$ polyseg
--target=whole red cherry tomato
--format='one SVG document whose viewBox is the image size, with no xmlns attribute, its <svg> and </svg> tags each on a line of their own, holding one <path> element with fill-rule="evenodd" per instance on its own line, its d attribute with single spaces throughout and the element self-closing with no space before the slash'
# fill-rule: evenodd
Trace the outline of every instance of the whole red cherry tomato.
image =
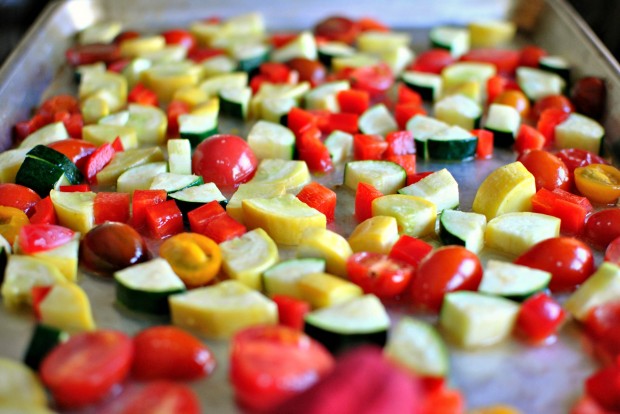
<svg viewBox="0 0 620 414">
<path fill-rule="evenodd" d="M 444 67 L 454 63 L 455 59 L 448 50 L 442 49 L 433 49 L 421 52 L 410 66 L 409 70 L 440 74 Z"/>
<path fill-rule="evenodd" d="M 606 160 L 599 156 L 591 152 L 582 149 L 572 148 L 559 150 L 555 155 L 563 161 L 571 174 L 574 172 L 575 168 L 582 167 L 592 164 L 609 164 Z"/>
<path fill-rule="evenodd" d="M 594 77 L 584 77 L 575 83 L 572 91 L 571 98 L 578 112 L 595 119 L 599 119 L 603 116 L 604 112 L 607 94 L 607 90 L 605 82 L 602 78 Z"/>
<path fill-rule="evenodd" d="M 438 249 L 429 254 L 420 264 L 411 286 L 412 296 L 414 303 L 422 308 L 434 311 L 439 311 L 445 294 L 451 292 L 459 290 L 476 290 L 482 278 L 483 270 L 478 257 L 472 252 L 461 246 L 446 246 Z"/>
<path fill-rule="evenodd" d="M 601 210 L 589 216 L 586 222 L 584 233 L 585 238 L 595 246 L 603 249 L 613 240 L 620 236 L 620 208 L 609 208 L 607 209 Z"/>
<path fill-rule="evenodd" d="M 543 49 L 537 46 L 531 45 L 525 45 L 521 50 L 521 54 L 519 62 L 519 66 L 526 66 L 531 67 L 538 68 L 539 64 L 539 61 L 541 57 L 547 56 L 547 52 Z"/>
<path fill-rule="evenodd" d="M 344 17 L 338 16 L 332 16 L 320 21 L 314 28 L 314 33 L 316 36 L 325 38 L 332 41 L 337 41 L 349 44 L 353 43 L 360 31 L 360 29 L 356 22 Z"/>
<path fill-rule="evenodd" d="M 557 292 L 570 291 L 586 280 L 594 271 L 594 261 L 591 249 L 584 243 L 574 238 L 566 237 L 557 237 L 544 240 L 535 245 L 516 259 L 514 263 L 549 272 L 553 275 L 552 276 L 549 286 L 552 292 Z"/>
<path fill-rule="evenodd" d="M 517 317 L 516 328 L 517 333 L 534 344 L 549 343 L 555 338 L 555 334 L 565 318 L 566 314 L 561 305 L 552 298 L 546 294 L 541 292 L 530 297 L 523 302 L 520 309 Z"/>
<path fill-rule="evenodd" d="M 570 99 L 563 95 L 551 95 L 543 97 L 537 100 L 531 109 L 530 114 L 533 120 L 537 121 L 542 113 L 543 112 L 548 109 L 554 108 L 555 109 L 559 109 L 566 113 L 571 113 L 575 111 L 574 106 Z"/>
<path fill-rule="evenodd" d="M 620 301 L 611 301 L 595 307 L 589 311 L 584 322 L 587 334 L 591 337 L 597 356 L 606 362 L 615 360 L 620 353 Z"/>
<path fill-rule="evenodd" d="M 414 270 L 412 266 L 398 260 L 389 258 L 387 255 L 369 252 L 358 252 L 349 257 L 347 261 L 347 273 L 349 278 L 363 289 L 365 293 L 371 293 L 383 298 L 388 298 L 396 296 L 400 294 L 405 290 L 409 283 Z"/>
<path fill-rule="evenodd" d="M 615 264 L 620 266 L 620 237 L 616 237 L 607 247 L 605 253 L 604 260 Z"/>
<path fill-rule="evenodd" d="M 523 153 L 517 158 L 535 178 L 536 185 L 536 189 L 544 188 L 553 191 L 556 187 L 566 191 L 570 190 L 571 185 L 569 172 L 564 162 L 550 152 L 543 150 L 534 149 Z"/>
</svg>

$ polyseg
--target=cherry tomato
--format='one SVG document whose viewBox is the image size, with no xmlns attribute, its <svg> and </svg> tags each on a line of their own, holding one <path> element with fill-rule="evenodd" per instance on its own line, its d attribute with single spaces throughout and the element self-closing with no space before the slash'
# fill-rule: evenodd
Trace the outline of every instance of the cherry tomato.
<svg viewBox="0 0 620 414">
<path fill-rule="evenodd" d="M 67 112 L 69 114 L 77 114 L 81 113 L 80 106 L 78 101 L 75 97 L 68 95 L 58 95 L 48 99 L 41 105 L 37 111 L 38 114 L 51 117 L 53 118 L 55 115 L 63 112 Z"/>
<path fill-rule="evenodd" d="M 242 330 L 234 336 L 231 344 L 230 377 L 237 399 L 240 403 L 251 410 L 266 411 L 275 408 L 278 404 L 313 385 L 334 366 L 334 359 L 323 346 L 303 333 L 284 326 L 260 326 Z"/>
<path fill-rule="evenodd" d="M 603 204 L 615 204 L 620 196 L 620 170 L 611 165 L 603 164 L 591 164 L 584 167 L 579 167 L 574 170 L 574 174 L 575 184 L 580 193 L 593 202 Z"/>
<path fill-rule="evenodd" d="M 136 335 L 133 340 L 135 352 L 132 368 L 132 375 L 140 380 L 166 379 L 183 381 L 196 379 L 207 376 L 214 370 L 216 362 L 212 353 L 201 341 L 183 330 L 173 326 L 156 326 L 145 329 Z"/>
<path fill-rule="evenodd" d="M 543 111 L 554 108 L 555 109 L 559 109 L 568 114 L 574 112 L 575 109 L 572 103 L 566 96 L 562 95 L 550 95 L 539 99 L 536 101 L 530 112 L 531 117 L 534 121 L 538 120 Z"/>
<path fill-rule="evenodd" d="M 224 49 L 212 48 L 200 47 L 196 47 L 188 52 L 188 59 L 189 59 L 197 63 L 201 63 L 203 61 L 213 57 L 226 54 L 226 52 Z"/>
<path fill-rule="evenodd" d="M 577 81 L 573 87 L 571 99 L 574 104 L 576 111 L 592 118 L 599 119 L 603 116 L 604 112 L 607 95 L 607 90 L 605 82 L 603 79 L 596 77 L 584 77 Z"/>
<path fill-rule="evenodd" d="M 563 149 L 554 154 L 563 161 L 571 174 L 574 172 L 575 168 L 580 167 L 586 166 L 592 164 L 607 164 L 608 162 L 594 153 L 585 150 L 574 148 L 567 149 Z"/>
<path fill-rule="evenodd" d="M 99 62 L 110 63 L 120 59 L 120 49 L 117 43 L 113 43 L 111 44 L 97 44 L 77 45 L 70 48 L 66 51 L 66 58 L 69 64 L 73 66 L 77 66 L 91 64 Z"/>
<path fill-rule="evenodd" d="M 598 211 L 588 217 L 585 225 L 584 236 L 588 241 L 597 247 L 603 249 L 616 238 L 620 236 L 620 208 L 611 208 Z"/>
<path fill-rule="evenodd" d="M 29 224 L 21 227 L 19 234 L 19 246 L 21 251 L 27 254 L 30 254 L 42 251 L 50 250 L 65 244 L 74 238 L 75 232 L 63 226 L 48 224 Z"/>
<path fill-rule="evenodd" d="M 296 57 L 288 61 L 287 64 L 290 69 L 298 72 L 299 76 L 299 81 L 309 81 L 313 87 L 324 82 L 327 74 L 325 66 L 318 61 L 300 57 Z"/>
<path fill-rule="evenodd" d="M 605 253 L 604 260 L 615 264 L 620 267 L 620 237 L 616 237 L 607 247 Z"/>
<path fill-rule="evenodd" d="M 325 38 L 332 41 L 337 41 L 349 44 L 353 43 L 360 31 L 359 26 L 353 21 L 347 18 L 339 16 L 332 16 L 320 21 L 314 28 L 314 35 Z"/>
<path fill-rule="evenodd" d="M 620 409 L 620 364 L 616 362 L 599 370 L 585 380 L 585 388 L 586 394 L 590 396 L 606 411 L 603 412 L 610 414 L 617 413 Z"/>
<path fill-rule="evenodd" d="M 343 76 L 351 81 L 351 88 L 368 92 L 372 97 L 384 94 L 394 84 L 394 76 L 389 66 L 381 62 L 379 65 L 355 68 L 349 68 L 342 71 L 341 76 Z"/>
<path fill-rule="evenodd" d="M 571 183 L 569 173 L 567 167 L 561 160 L 551 153 L 543 150 L 535 149 L 523 153 L 517 158 L 535 178 L 536 184 L 536 189 L 545 188 L 552 191 L 557 187 L 566 191 L 570 190 Z"/>
<path fill-rule="evenodd" d="M 535 68 L 539 68 L 539 61 L 541 57 L 547 56 L 547 52 L 543 49 L 537 46 L 531 45 L 526 45 L 521 49 L 521 53 L 519 61 L 519 66 L 526 66 Z"/>
<path fill-rule="evenodd" d="M 140 37 L 140 33 L 138 31 L 132 30 L 128 30 L 120 33 L 116 36 L 113 43 L 118 44 L 119 44 L 126 40 L 135 39 Z"/>
<path fill-rule="evenodd" d="M 450 64 L 454 63 L 455 59 L 450 52 L 444 49 L 430 49 L 419 54 L 412 64 L 410 65 L 409 70 L 440 74 L 443 69 Z"/>
<path fill-rule="evenodd" d="M 570 414 L 610 414 L 600 406 L 592 397 L 587 396 L 583 396 L 578 399 L 576 403 L 571 407 Z"/>
<path fill-rule="evenodd" d="M 536 244 L 516 259 L 514 263 L 549 272 L 553 275 L 552 276 L 549 287 L 552 292 L 561 292 L 574 290 L 577 286 L 585 281 L 594 271 L 594 261 L 591 249 L 584 243 L 574 238 L 566 237 L 557 237 L 544 240 Z"/>
<path fill-rule="evenodd" d="M 120 383 L 127 375 L 130 369 L 134 351 L 131 339 L 123 333 L 116 331 L 99 330 L 98 331 L 74 335 L 66 342 L 53 349 L 43 360 L 40 370 L 41 379 L 51 392 L 57 404 L 62 407 L 69 408 L 78 408 L 96 402 L 106 396 L 116 384 Z"/>
<path fill-rule="evenodd" d="M 554 339 L 559 327 L 566 317 L 566 313 L 563 309 L 561 305 L 545 293 L 538 293 L 525 300 L 522 304 L 517 317 L 516 326 L 517 333 L 534 344 L 549 343 Z"/>
<path fill-rule="evenodd" d="M 586 331 L 592 340 L 596 354 L 601 359 L 606 362 L 615 360 L 620 354 L 620 301 L 616 300 L 599 305 L 589 311 L 584 322 Z"/>
<path fill-rule="evenodd" d="M 191 33 L 186 30 L 182 29 L 172 29 L 161 33 L 167 44 L 172 45 L 181 45 L 189 51 L 193 50 L 196 47 L 197 43 L 195 36 Z"/>
<path fill-rule="evenodd" d="M 370 252 L 359 252 L 352 255 L 348 258 L 346 266 L 349 279 L 361 287 L 365 293 L 371 293 L 376 295 L 381 298 L 390 298 L 401 294 L 407 287 L 411 279 L 414 269 L 409 265 L 398 260 L 389 258 L 387 255 Z"/>
<path fill-rule="evenodd" d="M 459 290 L 476 290 L 480 283 L 483 271 L 480 261 L 475 254 L 461 246 L 446 246 L 435 250 L 427 256 L 420 264 L 416 274 L 413 278 L 411 289 L 414 303 L 423 308 L 433 311 L 439 311 L 445 294 L 451 292 Z"/>
<path fill-rule="evenodd" d="M 83 140 L 70 138 L 70 139 L 59 140 L 49 144 L 47 146 L 65 155 L 79 168 L 83 168 L 90 155 L 97 149 L 96 145 Z"/>
<path fill-rule="evenodd" d="M 0 185 L 0 206 L 14 207 L 29 215 L 33 213 L 32 209 L 42 198 L 33 190 L 27 187 L 18 184 L 8 183 L 4 183 Z"/>
<path fill-rule="evenodd" d="M 246 142 L 240 137 L 233 135 L 215 135 L 205 140 L 198 145 L 194 152 L 192 159 L 192 168 L 195 174 L 201 175 L 205 182 L 213 182 L 223 191 L 228 191 L 233 190 L 243 183 L 251 179 L 254 174 L 257 167 L 257 159 L 253 152 Z"/>
<path fill-rule="evenodd" d="M 516 109 L 520 114 L 522 118 L 526 118 L 529 113 L 530 109 L 530 105 L 529 100 L 521 91 L 513 90 L 504 90 L 494 101 L 494 103 L 510 106 Z"/>
<path fill-rule="evenodd" d="M 488 63 L 492 64 L 496 67 L 499 74 L 510 76 L 514 73 L 518 64 L 521 55 L 518 51 L 506 49 L 482 48 L 477 49 L 473 49 L 465 54 L 459 59 L 462 61 L 467 61 Z"/>
<path fill-rule="evenodd" d="M 201 414 L 200 402 L 194 392 L 188 387 L 181 383 L 157 380 L 138 385 L 132 384 L 119 395 L 116 399 L 105 406 L 101 411 L 96 411 L 102 414 L 130 414 L 161 413 L 163 409 L 166 414 Z"/>
</svg>

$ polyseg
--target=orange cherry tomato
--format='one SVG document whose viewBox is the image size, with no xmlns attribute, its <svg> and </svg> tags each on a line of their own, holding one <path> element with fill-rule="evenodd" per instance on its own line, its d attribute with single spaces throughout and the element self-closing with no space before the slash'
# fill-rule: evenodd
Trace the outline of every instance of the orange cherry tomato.
<svg viewBox="0 0 620 414">
<path fill-rule="evenodd" d="M 576 186 L 579 191 L 592 202 L 603 204 L 608 204 L 615 203 L 620 196 L 620 170 L 612 165 L 600 164 L 591 164 L 584 167 L 576 168 L 574 172 Z"/>
<path fill-rule="evenodd" d="M 518 111 L 522 118 L 524 118 L 528 116 L 530 109 L 530 105 L 529 100 L 521 91 L 513 90 L 506 90 L 499 95 L 493 102 L 513 107 Z"/>
</svg>

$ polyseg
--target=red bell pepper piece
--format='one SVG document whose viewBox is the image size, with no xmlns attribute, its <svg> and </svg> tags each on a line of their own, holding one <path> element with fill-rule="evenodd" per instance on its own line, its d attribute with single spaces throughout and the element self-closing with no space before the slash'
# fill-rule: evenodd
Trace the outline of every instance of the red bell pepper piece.
<svg viewBox="0 0 620 414">
<path fill-rule="evenodd" d="M 360 182 L 358 184 L 355 196 L 355 212 L 354 212 L 356 219 L 360 222 L 372 217 L 372 201 L 377 198 L 383 196 L 381 192 L 371 185 L 366 183 Z"/>
<path fill-rule="evenodd" d="M 396 155 L 402 155 L 415 154 L 416 151 L 414 143 L 413 135 L 410 131 L 402 130 L 398 131 L 391 132 L 386 135 L 385 140 L 387 142 L 388 146 L 384 154 L 385 156 Z"/>
<path fill-rule="evenodd" d="M 184 229 L 182 213 L 173 200 L 169 200 L 158 204 L 148 206 L 145 211 L 145 221 L 148 234 L 155 238 L 162 239 L 183 232 Z"/>
<path fill-rule="evenodd" d="M 83 172 L 84 175 L 89 184 L 97 184 L 97 180 L 96 176 L 98 172 L 102 170 L 112 159 L 114 157 L 115 151 L 113 147 L 110 143 L 105 143 L 95 150 L 90 156 L 86 162 Z"/>
<path fill-rule="evenodd" d="M 398 103 L 395 105 L 394 116 L 397 124 L 400 129 L 406 129 L 407 122 L 412 118 L 417 115 L 426 115 L 427 113 L 423 106 L 419 105 L 415 103 Z"/>
<path fill-rule="evenodd" d="M 361 17 L 356 23 L 360 31 L 376 31 L 387 32 L 391 30 L 387 26 L 373 18 L 367 17 Z"/>
<path fill-rule="evenodd" d="M 620 364 L 617 360 L 616 363 L 601 369 L 586 379 L 585 386 L 586 394 L 593 398 L 606 412 L 616 412 L 620 410 Z"/>
<path fill-rule="evenodd" d="M 420 414 L 435 414 L 439 413 L 444 414 L 461 414 L 465 412 L 465 400 L 462 394 L 458 390 L 452 389 L 443 386 L 430 391 L 425 394 L 419 411 Z"/>
<path fill-rule="evenodd" d="M 119 136 L 117 136 L 114 140 L 111 145 L 115 152 L 120 152 L 124 151 L 124 147 L 122 142 Z"/>
<path fill-rule="evenodd" d="M 221 214 L 225 214 L 226 212 L 224 208 L 218 202 L 214 200 L 199 207 L 190 211 L 187 215 L 190 226 L 191 232 L 202 233 L 204 228 L 204 227 L 208 221 Z"/>
<path fill-rule="evenodd" d="M 82 138 L 83 118 L 80 113 L 76 113 L 72 114 L 66 111 L 61 112 L 57 112 L 54 116 L 54 122 L 63 122 L 64 125 L 67 132 L 71 138 L 80 139 Z"/>
<path fill-rule="evenodd" d="M 212 201 L 189 212 L 188 217 L 191 231 L 202 234 L 212 239 L 218 243 L 238 237 L 242 235 L 246 232 L 245 226 L 233 219 L 217 201 Z"/>
<path fill-rule="evenodd" d="M 543 149 L 545 145 L 545 139 L 544 135 L 533 127 L 525 124 L 521 124 L 520 128 L 514 144 L 514 149 L 520 154 L 524 153 L 525 151 L 537 149 Z"/>
<path fill-rule="evenodd" d="M 116 60 L 107 64 L 107 70 L 111 72 L 119 73 L 119 74 L 123 72 L 124 69 L 128 66 L 131 61 L 130 59 L 125 59 L 121 58 L 121 59 Z"/>
<path fill-rule="evenodd" d="M 170 136 L 174 136 L 178 135 L 179 131 L 179 126 L 178 119 L 180 115 L 187 114 L 190 112 L 191 108 L 189 104 L 183 101 L 178 100 L 174 100 L 169 103 L 167 109 L 168 129 L 168 133 Z"/>
<path fill-rule="evenodd" d="M 279 324 L 292 328 L 299 331 L 303 331 L 305 315 L 310 312 L 310 306 L 308 302 L 284 295 L 273 295 L 272 300 L 277 304 L 278 314 L 278 318 Z"/>
<path fill-rule="evenodd" d="M 353 151 L 355 160 L 381 160 L 388 147 L 388 143 L 380 135 L 362 134 L 355 134 L 353 141 Z"/>
<path fill-rule="evenodd" d="M 335 130 L 338 130 L 352 134 L 358 133 L 358 123 L 359 115 L 352 113 L 330 113 L 327 117 L 327 121 L 325 126 L 320 130 L 325 133 L 329 133 Z"/>
<path fill-rule="evenodd" d="M 418 264 L 433 250 L 433 246 L 420 239 L 404 234 L 398 240 L 392 247 L 389 253 L 390 258 L 402 261 L 409 264 L 415 268 L 417 268 Z"/>
<path fill-rule="evenodd" d="M 478 138 L 476 153 L 476 158 L 481 159 L 487 159 L 491 158 L 493 154 L 494 138 L 493 132 L 488 130 L 480 129 L 475 129 L 470 132 Z"/>
<path fill-rule="evenodd" d="M 82 171 L 84 171 L 84 167 L 89 157 L 97 148 L 95 144 L 79 139 L 65 139 L 50 143 L 47 146 L 63 154 L 68 158 Z"/>
<path fill-rule="evenodd" d="M 273 46 L 276 49 L 281 47 L 287 44 L 291 41 L 297 38 L 298 34 L 296 33 L 288 33 L 278 32 L 280 33 L 275 33 L 270 36 L 270 42 Z"/>
<path fill-rule="evenodd" d="M 416 170 L 417 162 L 415 154 L 405 154 L 403 155 L 392 155 L 384 156 L 384 160 L 393 162 L 399 165 L 404 168 L 406 173 L 408 177 L 416 174 Z"/>
<path fill-rule="evenodd" d="M 127 99 L 129 103 L 133 103 L 150 106 L 158 106 L 158 101 L 157 96 L 155 92 L 147 88 L 143 84 L 137 83 L 128 94 Z"/>
<path fill-rule="evenodd" d="M 52 122 L 52 117 L 48 115 L 36 114 L 29 120 L 20 122 L 15 125 L 16 136 L 19 143 L 29 135 L 33 133 Z"/>
<path fill-rule="evenodd" d="M 327 131 L 328 127 L 329 119 L 331 112 L 325 109 L 311 109 L 307 111 L 315 116 L 316 122 L 316 127 L 322 132 Z M 306 131 L 302 129 L 302 133 Z"/>
<path fill-rule="evenodd" d="M 271 83 L 287 83 L 289 80 L 291 69 L 286 65 L 282 63 L 270 62 L 264 62 L 259 67 L 259 73 L 267 77 L 268 81 Z"/>
<path fill-rule="evenodd" d="M 337 100 L 340 108 L 340 112 L 345 113 L 351 113 L 359 115 L 363 114 L 370 106 L 370 96 L 368 92 L 361 90 L 350 89 L 346 90 L 340 91 L 337 94 Z"/>
<path fill-rule="evenodd" d="M 415 173 L 417 174 L 407 176 L 407 186 L 415 183 L 421 180 L 434 172 L 435 171 L 424 171 L 426 172 Z"/>
<path fill-rule="evenodd" d="M 477 48 L 471 50 L 459 58 L 463 61 L 489 63 L 494 65 L 497 69 L 497 73 L 508 76 L 513 76 L 518 65 L 521 55 L 520 51 L 506 49 L 484 48 Z"/>
<path fill-rule="evenodd" d="M 48 196 L 39 201 L 33 208 L 34 212 L 29 218 L 31 224 L 57 224 L 57 219 L 53 204 L 50 197 Z"/>
<path fill-rule="evenodd" d="M 542 133 L 545 138 L 545 146 L 549 146 L 554 143 L 555 139 L 555 130 L 556 126 L 562 123 L 569 117 L 569 113 L 566 113 L 564 110 L 556 108 L 551 108 L 543 111 L 541 114 L 536 127 L 538 131 Z"/>
<path fill-rule="evenodd" d="M 126 223 L 129 221 L 130 203 L 130 196 L 128 193 L 112 192 L 100 192 L 96 194 L 94 201 L 94 218 L 95 224 L 103 223 L 106 221 L 110 221 Z"/>
<path fill-rule="evenodd" d="M 497 97 L 507 89 L 508 79 L 500 75 L 494 75 L 487 80 L 487 106 L 493 103 Z"/>
<path fill-rule="evenodd" d="M 87 184 L 77 184 L 75 185 L 64 185 L 59 187 L 59 191 L 64 192 L 87 192 L 91 191 L 90 186 Z"/>
<path fill-rule="evenodd" d="M 548 55 L 547 51 L 537 46 L 531 45 L 527 45 L 522 47 L 520 52 L 521 52 L 519 63 L 519 66 L 526 66 L 536 68 L 538 68 L 540 59 L 541 58 Z"/>
<path fill-rule="evenodd" d="M 259 73 L 253 76 L 250 81 L 249 84 L 253 94 L 257 94 L 260 90 L 263 84 L 264 83 L 269 82 L 269 80 L 267 76 Z"/>
<path fill-rule="evenodd" d="M 189 59 L 197 63 L 200 63 L 210 58 L 217 56 L 226 54 L 226 51 L 224 49 L 203 47 L 197 47 L 188 52 L 188 59 Z"/>
<path fill-rule="evenodd" d="M 34 286 L 31 288 L 32 304 L 33 310 L 36 320 L 41 320 L 40 304 L 45 298 L 49 293 L 54 286 Z"/>
<path fill-rule="evenodd" d="M 409 66 L 409 70 L 418 71 L 429 73 L 441 74 L 441 71 L 447 66 L 454 63 L 455 59 L 448 50 L 435 48 L 421 52 L 416 58 L 413 63 Z"/>
<path fill-rule="evenodd" d="M 540 344 L 545 343 L 553 338 L 566 317 L 566 313 L 560 304 L 551 297 L 546 294 L 541 292 L 530 297 L 523 302 L 519 311 L 515 327 L 517 333 L 526 340 L 535 344 Z"/>
<path fill-rule="evenodd" d="M 312 113 L 311 112 L 297 107 L 293 107 L 289 112 L 287 116 L 287 125 L 290 130 L 294 133 L 296 137 L 299 137 L 303 131 L 313 127 L 317 127 L 318 119 L 317 121 L 317 116 Z"/>
<path fill-rule="evenodd" d="M 564 233 L 578 235 L 583 231 L 587 214 L 591 212 L 593 208 L 587 198 L 578 196 L 558 188 L 551 191 L 542 187 L 531 199 L 533 211 L 539 213 L 550 215 L 561 219 L 561 231 Z"/>
<path fill-rule="evenodd" d="M 325 173 L 331 171 L 333 167 L 332 161 L 328 149 L 320 139 L 321 133 L 319 129 L 315 127 L 312 127 L 301 133 L 297 138 L 296 143 L 299 159 L 305 161 L 310 171 L 314 173 Z"/>
<path fill-rule="evenodd" d="M 146 209 L 151 206 L 162 203 L 167 200 L 167 194 L 165 190 L 135 190 L 132 199 L 132 226 L 137 229 L 143 227 L 145 223 Z"/>
<path fill-rule="evenodd" d="M 316 182 L 311 182 L 311 183 L 303 187 L 301 191 L 297 194 L 297 198 L 309 206 L 317 210 L 325 215 L 328 223 L 334 220 L 337 198 L 336 193 L 330 189 Z"/>
<path fill-rule="evenodd" d="M 397 104 L 414 104 L 418 106 L 422 106 L 423 100 L 420 94 L 415 91 L 404 84 L 400 83 L 398 87 L 397 94 Z"/>
</svg>

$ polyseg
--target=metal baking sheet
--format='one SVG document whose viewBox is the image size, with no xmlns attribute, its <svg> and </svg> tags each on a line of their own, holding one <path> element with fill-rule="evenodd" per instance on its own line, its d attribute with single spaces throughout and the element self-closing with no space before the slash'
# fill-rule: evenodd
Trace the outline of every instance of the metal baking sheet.
<svg viewBox="0 0 620 414">
<path fill-rule="evenodd" d="M 28 117 L 32 108 L 47 96 L 72 89 L 70 69 L 64 64 L 64 53 L 78 31 L 97 21 L 115 19 L 122 21 L 125 27 L 147 32 L 187 25 L 199 17 L 215 16 L 227 17 L 250 11 L 262 11 L 268 28 L 275 30 L 308 28 L 319 19 L 334 14 L 356 17 L 373 16 L 396 29 L 411 31 L 414 51 L 427 47 L 426 29 L 437 24 L 463 24 L 472 19 L 493 18 L 508 16 L 514 4 L 509 0 L 427 1 L 394 0 L 378 4 L 373 0 L 358 0 L 353 8 L 346 1 L 330 0 L 271 2 L 257 2 L 249 0 L 178 1 L 150 0 L 125 1 L 113 0 L 74 0 L 51 3 L 0 71 L 0 148 L 10 148 L 12 125 Z M 469 408 L 498 403 L 511 404 L 526 413 L 566 413 L 571 405 L 582 393 L 583 380 L 595 367 L 594 361 L 585 353 L 580 332 L 572 322 L 564 327 L 559 341 L 546 347 L 530 347 L 513 340 L 499 345 L 474 351 L 451 349 L 451 384 L 464 392 Z M 575 65 L 575 76 L 593 75 L 605 78 L 609 87 L 608 108 L 618 108 L 620 104 L 620 67 L 578 16 L 561 0 L 547 0 L 538 23 L 532 32 L 517 39 L 518 44 L 532 42 L 566 58 Z M 89 295 L 98 328 L 119 329 L 131 334 L 151 325 L 169 321 L 128 312 L 114 305 L 113 284 L 108 280 L 82 276 L 79 282 Z M 211 378 L 191 384 L 207 412 L 238 413 L 227 378 L 227 343 L 223 341 L 205 341 L 215 352 L 219 365 Z M 498 152 L 493 160 L 458 163 L 419 162 L 419 171 L 447 167 L 461 185 L 461 209 L 470 210 L 475 191 L 486 175 L 498 166 L 514 160 L 514 153 Z M 0 356 L 21 359 L 30 337 L 33 322 L 29 313 L 9 313 L 0 306 Z M 611 109 L 604 120 L 607 133 L 606 151 L 617 160 L 620 155 L 620 111 Z M 348 236 L 354 225 L 351 217 L 353 193 L 345 189 L 340 189 L 336 230 Z M 320 180 L 334 187 L 342 182 L 342 169 Z M 401 313 L 393 312 L 395 319 Z"/>
</svg>

